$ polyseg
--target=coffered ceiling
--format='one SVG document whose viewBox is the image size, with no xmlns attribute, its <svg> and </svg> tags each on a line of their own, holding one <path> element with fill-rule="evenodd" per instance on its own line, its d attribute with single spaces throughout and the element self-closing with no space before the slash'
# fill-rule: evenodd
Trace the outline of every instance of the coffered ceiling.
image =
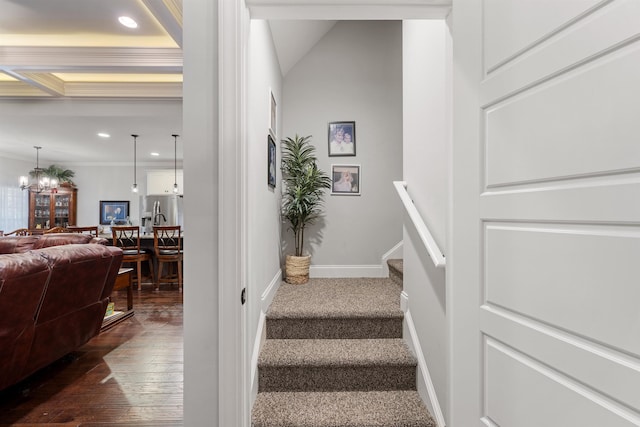
<svg viewBox="0 0 640 427">
<path fill-rule="evenodd" d="M 182 0 L 0 0 L 0 97 L 63 97 L 86 98 L 97 97 L 180 98 L 182 93 Z M 121 16 L 128 16 L 137 22 L 137 28 L 127 28 L 118 21 Z"/>
<path fill-rule="evenodd" d="M 44 161 L 64 164 L 85 163 L 130 163 L 132 159 L 132 134 L 139 134 L 138 161 L 145 163 L 172 163 L 174 158 L 173 134 L 182 134 L 182 0 L 0 0 L 0 157 L 30 160 L 35 156 L 34 146 L 42 146 L 41 157 Z M 118 21 L 124 15 L 136 20 L 137 28 L 128 28 Z M 182 158 L 184 140 L 179 140 L 177 158 Z"/>
</svg>

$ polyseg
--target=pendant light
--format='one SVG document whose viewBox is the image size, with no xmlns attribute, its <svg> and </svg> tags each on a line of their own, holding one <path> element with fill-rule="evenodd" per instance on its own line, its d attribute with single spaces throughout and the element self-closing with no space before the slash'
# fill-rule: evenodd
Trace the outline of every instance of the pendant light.
<svg viewBox="0 0 640 427">
<path fill-rule="evenodd" d="M 177 176 L 177 138 L 180 135 L 174 134 L 171 135 L 174 137 L 174 180 L 173 193 L 176 194 L 178 193 Z"/>
<path fill-rule="evenodd" d="M 19 181 L 21 190 L 24 190 L 30 188 L 36 193 L 40 193 L 45 190 L 57 190 L 58 182 L 55 178 L 51 179 L 44 175 L 44 171 L 39 166 L 39 150 L 43 147 L 39 146 L 33 146 L 36 150 L 36 166 L 33 171 L 35 175 L 33 184 L 32 182 L 31 184 L 28 176 L 21 176 Z"/>
<path fill-rule="evenodd" d="M 131 187 L 131 191 L 134 193 L 138 193 L 138 189 L 136 181 L 137 163 L 136 154 L 137 156 L 137 137 L 140 135 L 134 134 L 130 135 L 134 138 L 134 167 L 133 184 Z"/>
</svg>

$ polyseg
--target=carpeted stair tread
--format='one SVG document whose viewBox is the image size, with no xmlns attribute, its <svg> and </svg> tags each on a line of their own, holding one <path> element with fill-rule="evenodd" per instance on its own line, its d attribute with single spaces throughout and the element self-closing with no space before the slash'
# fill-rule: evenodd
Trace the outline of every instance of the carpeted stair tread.
<svg viewBox="0 0 640 427">
<path fill-rule="evenodd" d="M 381 317 L 402 319 L 403 315 L 400 305 L 400 292 L 390 279 L 385 278 L 339 279 L 313 278 L 306 285 L 294 285 L 282 283 L 266 315 L 268 319 L 307 318 L 377 318 Z"/>
<path fill-rule="evenodd" d="M 259 392 L 322 391 L 340 391 L 409 390 L 416 390 L 416 369 L 417 363 L 403 339 L 285 339 L 267 339 L 264 344 L 258 361 L 259 375 Z"/>
<path fill-rule="evenodd" d="M 416 391 L 371 391 L 367 392 L 289 392 L 259 393 L 255 402 L 252 415 L 252 427 L 436 427 L 435 423 L 418 395 Z"/>
<path fill-rule="evenodd" d="M 411 366 L 415 367 L 417 363 L 403 339 L 270 339 L 265 341 L 258 362 L 258 367 L 275 366 L 369 366 L 374 365 Z"/>
</svg>

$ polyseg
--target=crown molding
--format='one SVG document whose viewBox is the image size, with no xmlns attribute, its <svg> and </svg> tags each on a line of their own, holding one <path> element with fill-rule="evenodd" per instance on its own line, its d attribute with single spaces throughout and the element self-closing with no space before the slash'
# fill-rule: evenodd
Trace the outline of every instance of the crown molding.
<svg viewBox="0 0 640 427">
<path fill-rule="evenodd" d="M 80 83 L 65 83 L 65 96 L 70 97 L 88 97 L 113 98 L 182 98 L 182 83 L 145 83 L 89 83 L 84 82 Z"/>
<path fill-rule="evenodd" d="M 77 82 L 65 83 L 54 76 L 46 74 L 26 73 L 15 76 L 22 81 L 14 82 L 0 82 L 0 98 L 13 97 L 67 97 L 90 98 L 129 98 L 182 99 L 182 83 L 170 82 L 165 83 L 159 82 L 150 83 L 146 82 L 138 82 L 134 83 L 126 82 L 122 83 L 114 82 Z"/>
<path fill-rule="evenodd" d="M 182 49 L 174 48 L 136 48 L 124 47 L 120 48 L 88 47 L 30 47 L 0 46 L 0 62 L 2 69 L 12 69 L 58 71 L 72 70 L 85 71 L 100 71 L 117 69 L 121 72 L 125 70 L 134 70 L 150 72 L 154 69 L 164 72 L 182 72 L 183 60 Z"/>
</svg>

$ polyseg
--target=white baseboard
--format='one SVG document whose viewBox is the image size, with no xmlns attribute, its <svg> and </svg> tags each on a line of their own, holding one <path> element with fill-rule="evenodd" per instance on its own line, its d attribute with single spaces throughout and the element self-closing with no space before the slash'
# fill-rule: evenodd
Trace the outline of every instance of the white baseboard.
<svg viewBox="0 0 640 427">
<path fill-rule="evenodd" d="M 398 243 L 386 253 L 384 254 L 382 258 L 384 263 L 389 259 L 402 259 L 403 257 L 403 241 L 401 241 Z"/>
<path fill-rule="evenodd" d="M 311 278 L 353 278 L 366 277 L 375 278 L 384 277 L 384 268 L 380 265 L 311 265 L 310 267 L 309 274 Z"/>
<path fill-rule="evenodd" d="M 251 356 L 251 373 L 251 384 L 250 405 L 253 406 L 258 392 L 258 359 L 261 348 L 266 338 L 266 313 L 282 281 L 282 270 L 279 269 L 261 295 L 261 309 Z"/>
<path fill-rule="evenodd" d="M 309 269 L 309 274 L 311 278 L 358 278 L 362 277 L 377 278 L 389 277 L 389 272 L 387 262 L 388 259 L 403 258 L 403 242 L 399 242 L 392 248 L 382 256 L 381 265 L 311 265 Z"/>
<path fill-rule="evenodd" d="M 406 293 L 402 292 L 401 297 L 401 305 L 405 311 L 404 320 L 404 331 L 403 335 L 408 345 L 416 357 L 418 362 L 417 389 L 421 397 L 434 418 L 438 427 L 445 427 L 445 423 L 444 416 L 435 391 L 435 387 L 432 381 L 427 365 L 417 334 L 410 311 L 408 309 L 408 297 Z"/>
<path fill-rule="evenodd" d="M 256 336 L 251 357 L 251 382 L 250 403 L 250 407 L 252 407 L 257 397 L 258 391 L 258 359 L 262 345 L 266 338 L 266 330 L 265 326 L 266 318 L 265 312 L 261 311 L 258 323 Z"/>
<path fill-rule="evenodd" d="M 262 311 L 266 313 L 282 281 L 283 274 L 281 269 L 278 269 L 277 273 L 274 276 L 269 284 L 265 289 L 261 297 L 261 307 Z"/>
</svg>

